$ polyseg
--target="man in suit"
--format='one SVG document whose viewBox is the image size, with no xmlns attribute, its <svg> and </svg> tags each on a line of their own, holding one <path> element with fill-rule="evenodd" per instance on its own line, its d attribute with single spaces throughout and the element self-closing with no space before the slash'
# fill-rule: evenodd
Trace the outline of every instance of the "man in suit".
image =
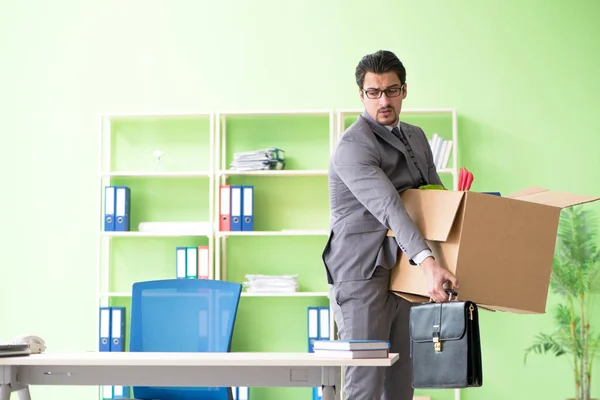
<svg viewBox="0 0 600 400">
<path fill-rule="evenodd" d="M 423 272 L 431 299 L 437 302 L 446 301 L 448 297 L 442 285 L 447 281 L 458 287 L 455 276 L 437 264 L 421 233 L 404 208 L 399 192 L 426 184 L 442 184 L 434 166 L 432 153 L 422 128 L 399 121 L 402 104 L 407 95 L 406 72 L 402 63 L 391 51 L 381 51 L 364 56 L 357 66 L 355 74 L 361 100 L 366 110 L 344 133 L 330 161 L 329 182 L 331 217 L 331 233 L 323 254 L 330 289 L 330 298 L 340 339 L 374 339 L 390 341 L 390 352 L 399 353 L 400 360 L 390 368 L 362 367 L 347 367 L 344 389 L 348 400 L 411 400 L 413 395 L 411 380 L 410 348 L 408 322 L 410 303 L 389 291 L 390 270 L 396 263 L 400 250 L 408 257 L 410 263 Z M 395 237 L 387 236 L 388 228 L 394 232 Z"/>
</svg>

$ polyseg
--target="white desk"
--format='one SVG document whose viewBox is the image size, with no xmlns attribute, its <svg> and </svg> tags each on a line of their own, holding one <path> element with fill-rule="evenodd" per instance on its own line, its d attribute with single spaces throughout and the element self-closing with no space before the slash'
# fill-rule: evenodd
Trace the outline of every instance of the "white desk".
<svg viewBox="0 0 600 400">
<path fill-rule="evenodd" d="M 310 353 L 157 353 L 131 352 L 84 352 L 68 354 L 39 354 L 21 357 L 0 357 L 0 400 L 9 400 L 11 392 L 18 392 L 21 400 L 30 400 L 29 385 L 92 385 L 96 386 L 111 385 L 136 386 L 236 386 L 259 387 L 314 387 L 323 386 L 323 400 L 334 400 L 341 381 L 341 367 L 346 366 L 360 366 L 389 367 L 398 360 L 398 354 L 393 354 L 383 359 L 353 359 L 319 358 Z"/>
</svg>

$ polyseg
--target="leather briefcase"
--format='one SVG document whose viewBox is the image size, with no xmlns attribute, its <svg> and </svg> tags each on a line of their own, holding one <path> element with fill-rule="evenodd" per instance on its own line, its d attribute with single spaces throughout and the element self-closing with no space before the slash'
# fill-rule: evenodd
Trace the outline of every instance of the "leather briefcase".
<svg viewBox="0 0 600 400">
<path fill-rule="evenodd" d="M 475 302 L 451 300 L 443 303 L 420 303 L 411 307 L 409 327 L 410 337 L 410 352 L 412 367 L 412 388 L 437 388 L 444 389 L 453 388 L 457 389 L 482 386 L 483 380 L 478 308 Z"/>
</svg>

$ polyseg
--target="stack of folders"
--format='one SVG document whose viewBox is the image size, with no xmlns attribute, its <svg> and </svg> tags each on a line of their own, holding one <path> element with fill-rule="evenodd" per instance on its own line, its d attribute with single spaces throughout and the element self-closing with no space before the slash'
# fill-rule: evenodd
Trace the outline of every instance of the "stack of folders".
<svg viewBox="0 0 600 400">
<path fill-rule="evenodd" d="M 209 255 L 209 246 L 188 246 L 176 247 L 176 279 L 209 279 L 210 260 Z"/>
<path fill-rule="evenodd" d="M 126 311 L 125 307 L 119 307 L 113 306 L 111 307 L 100 307 L 99 326 L 99 351 L 103 352 L 114 351 L 124 352 L 126 343 L 125 332 Z M 102 386 L 102 399 L 130 398 L 130 386 Z"/>
<path fill-rule="evenodd" d="M 317 340 L 314 344 L 314 354 L 319 357 L 353 359 L 380 358 L 387 358 L 389 355 L 389 342 L 376 340 Z"/>
<path fill-rule="evenodd" d="M 451 140 L 446 140 L 436 133 L 434 133 L 429 141 L 430 146 L 433 154 L 433 160 L 436 168 L 441 169 L 447 168 L 448 163 L 451 152 L 453 141 Z"/>
<path fill-rule="evenodd" d="M 256 293 L 263 292 L 271 292 L 284 293 L 297 292 L 299 285 L 297 279 L 297 275 L 283 275 L 279 276 L 261 275 L 254 275 L 248 274 L 246 277 L 246 281 L 242 283 L 246 287 L 246 291 Z"/>
<path fill-rule="evenodd" d="M 220 193 L 219 212 L 220 216 L 219 231 L 254 231 L 254 186 L 248 185 L 244 186 L 236 185 L 220 185 Z"/>
<path fill-rule="evenodd" d="M 105 186 L 104 219 L 104 231 L 130 231 L 130 210 L 131 206 L 130 201 L 130 188 L 126 186 Z"/>
<path fill-rule="evenodd" d="M 281 170 L 285 168 L 285 153 L 282 149 L 276 148 L 270 148 L 266 149 L 262 149 L 250 151 L 234 153 L 234 158 L 230 166 L 232 170 L 241 171 L 264 170 Z"/>
<path fill-rule="evenodd" d="M 308 350 L 309 353 L 314 353 L 314 344 L 320 340 L 330 340 L 330 308 L 323 306 L 309 306 L 307 310 L 307 328 Z M 312 389 L 312 400 L 322 400 L 322 388 L 319 386 Z"/>
</svg>

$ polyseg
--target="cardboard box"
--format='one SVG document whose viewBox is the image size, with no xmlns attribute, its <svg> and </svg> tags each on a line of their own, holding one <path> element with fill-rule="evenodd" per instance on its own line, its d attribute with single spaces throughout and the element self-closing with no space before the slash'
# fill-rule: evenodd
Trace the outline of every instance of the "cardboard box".
<svg viewBox="0 0 600 400">
<path fill-rule="evenodd" d="M 561 209 L 579 204 L 596 201 L 600 198 L 552 191 L 537 187 L 532 187 L 511 195 L 503 197 L 474 192 L 408 189 L 401 194 L 406 210 L 419 228 L 431 248 L 438 263 L 456 275 L 459 281 L 458 300 L 471 300 L 488 309 L 523 313 L 545 313 L 547 297 Z M 411 301 L 430 301 L 426 290 L 424 273 L 416 266 L 410 265 L 405 255 L 401 251 L 399 261 L 392 270 L 390 288 L 394 293 Z"/>
</svg>

